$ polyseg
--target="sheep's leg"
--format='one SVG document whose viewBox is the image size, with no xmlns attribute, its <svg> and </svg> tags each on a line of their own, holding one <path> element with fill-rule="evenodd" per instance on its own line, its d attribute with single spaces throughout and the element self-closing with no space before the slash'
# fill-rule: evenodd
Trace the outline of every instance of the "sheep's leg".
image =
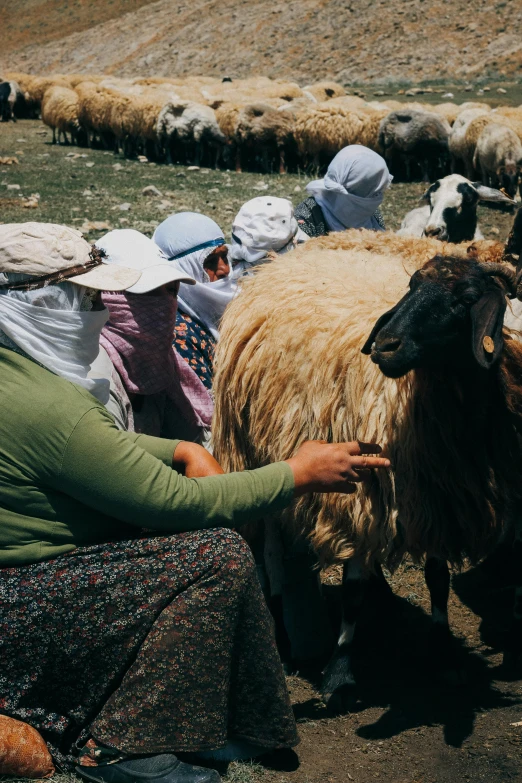
<svg viewBox="0 0 522 783">
<path fill-rule="evenodd" d="M 223 148 L 218 144 L 214 149 L 214 169 L 218 169 L 221 162 L 221 155 Z"/>
<path fill-rule="evenodd" d="M 321 691 L 329 709 L 337 713 L 347 711 L 355 700 L 355 680 L 352 669 L 352 652 L 355 627 L 366 592 L 369 576 L 362 563 L 358 558 L 353 558 L 344 565 L 342 589 L 342 623 L 336 649 L 325 671 Z"/>
<path fill-rule="evenodd" d="M 519 566 L 515 570 L 515 593 L 511 629 L 507 647 L 504 653 L 504 666 L 514 668 L 522 665 L 522 515 L 516 520 L 515 531 L 515 539 L 513 545 L 513 562 Z"/>
<path fill-rule="evenodd" d="M 430 594 L 432 625 L 429 651 L 432 664 L 436 670 L 443 673 L 446 680 L 451 684 L 456 684 L 462 681 L 463 673 L 454 638 L 450 632 L 448 617 L 448 605 L 450 585 L 450 574 L 447 562 L 435 556 L 428 555 L 425 566 L 425 579 Z"/>
<path fill-rule="evenodd" d="M 285 158 L 285 152 L 284 148 L 280 148 L 279 153 L 279 174 L 286 174 L 287 172 Z"/>
<path fill-rule="evenodd" d="M 53 134 L 52 143 L 54 146 L 57 142 L 56 135 L 56 130 L 53 126 Z"/>
<path fill-rule="evenodd" d="M 430 556 L 426 559 L 425 570 L 425 579 L 430 594 L 432 622 L 435 628 L 449 632 L 448 611 L 448 606 L 450 583 L 450 574 L 447 562 L 436 557 Z"/>
<path fill-rule="evenodd" d="M 240 173 L 242 172 L 241 159 L 241 150 L 239 146 L 239 144 L 236 148 L 235 163 L 235 167 L 236 173 Z"/>
</svg>

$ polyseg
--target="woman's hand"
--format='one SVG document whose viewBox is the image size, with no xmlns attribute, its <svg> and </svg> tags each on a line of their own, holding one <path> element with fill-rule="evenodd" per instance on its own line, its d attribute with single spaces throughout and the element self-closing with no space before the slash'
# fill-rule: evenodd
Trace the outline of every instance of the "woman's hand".
<svg viewBox="0 0 522 783">
<path fill-rule="evenodd" d="M 389 468 L 391 463 L 388 459 L 370 456 L 382 452 L 379 445 L 356 442 L 329 444 L 324 441 L 306 441 L 298 450 L 294 457 L 287 460 L 294 474 L 295 497 L 311 492 L 318 492 L 322 493 L 337 492 L 348 494 L 356 490 L 355 484 L 368 478 L 372 468 Z"/>
<path fill-rule="evenodd" d="M 175 449 L 173 457 L 173 468 L 178 472 L 184 475 L 188 478 L 196 478 L 223 474 L 224 472 L 218 462 L 201 446 L 191 442 L 181 441 Z"/>
</svg>

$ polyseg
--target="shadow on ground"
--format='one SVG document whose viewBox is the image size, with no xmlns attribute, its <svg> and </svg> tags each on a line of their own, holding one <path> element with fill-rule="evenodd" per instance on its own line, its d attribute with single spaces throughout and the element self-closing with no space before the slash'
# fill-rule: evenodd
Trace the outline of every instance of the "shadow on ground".
<svg viewBox="0 0 522 783">
<path fill-rule="evenodd" d="M 416 727 L 442 726 L 445 744 L 458 748 L 472 735 L 477 714 L 522 703 L 522 700 L 503 694 L 493 683 L 500 678 L 498 667 L 489 666 L 487 658 L 469 649 L 463 640 L 454 637 L 455 671 L 444 673 L 431 653 L 430 644 L 431 621 L 422 608 L 391 594 L 376 583 L 367 598 L 357 630 L 354 655 L 354 668 L 357 681 L 359 698 L 352 713 L 362 713 L 371 708 L 385 710 L 376 721 L 358 727 L 357 734 L 362 739 L 371 741 L 391 738 Z M 505 634 L 505 624 L 510 612 L 498 613 L 497 593 L 484 587 L 480 605 L 485 613 L 482 625 L 487 627 L 488 644 L 492 644 L 494 650 L 501 649 Z M 297 721 L 315 720 L 328 718 L 328 711 L 319 698 L 311 698 L 294 706 Z M 333 622 L 339 622 L 339 587 L 327 586 L 327 596 Z M 462 594 L 467 581 L 477 578 L 472 571 L 457 577 L 460 598 L 466 602 Z M 469 595 L 477 599 L 475 588 L 470 585 Z M 478 600 L 474 600 L 473 612 L 478 608 Z M 460 684 L 452 684 L 457 673 Z M 507 596 L 502 594 L 503 603 L 508 603 Z"/>
</svg>

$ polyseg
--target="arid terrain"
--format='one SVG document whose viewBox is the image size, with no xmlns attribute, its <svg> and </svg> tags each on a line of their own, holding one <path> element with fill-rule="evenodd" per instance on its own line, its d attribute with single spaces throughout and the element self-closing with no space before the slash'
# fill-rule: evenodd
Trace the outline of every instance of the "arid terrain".
<svg viewBox="0 0 522 783">
<path fill-rule="evenodd" d="M 123 76 L 199 75 L 241 77 L 260 75 L 293 79 L 301 84 L 327 77 L 349 84 L 386 84 L 444 80 L 477 83 L 486 80 L 519 79 L 522 62 L 522 6 L 519 0 L 473 0 L 433 0 L 429 4 L 421 0 L 291 0 L 287 3 L 251 2 L 244 0 L 89 0 L 3 0 L 0 12 L 0 70 L 20 70 L 41 74 L 53 71 L 107 73 Z"/>
</svg>

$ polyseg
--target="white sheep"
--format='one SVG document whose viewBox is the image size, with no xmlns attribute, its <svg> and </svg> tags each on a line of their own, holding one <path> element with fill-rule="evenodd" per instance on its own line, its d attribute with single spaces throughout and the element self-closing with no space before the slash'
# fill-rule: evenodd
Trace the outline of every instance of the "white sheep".
<svg viewBox="0 0 522 783">
<path fill-rule="evenodd" d="M 495 187 L 501 187 L 511 198 L 515 198 L 519 185 L 522 197 L 522 142 L 516 133 L 509 127 L 495 123 L 491 123 L 484 128 L 478 140 L 474 156 L 474 168 L 480 171 L 483 184 Z"/>
<path fill-rule="evenodd" d="M 413 209 L 405 216 L 397 233 L 403 236 L 429 236 L 455 243 L 480 239 L 484 238 L 477 223 L 477 206 L 480 200 L 508 204 L 514 204 L 513 200 L 500 191 L 469 180 L 459 174 L 451 174 L 432 184 L 422 197 L 426 205 Z"/>
<path fill-rule="evenodd" d="M 451 158 L 451 173 L 462 173 L 470 178 L 473 178 L 473 172 L 470 167 L 466 163 L 466 131 L 469 124 L 475 119 L 480 116 L 488 114 L 489 110 L 485 108 L 474 108 L 461 111 L 455 120 L 453 125 L 448 144 Z"/>
</svg>

